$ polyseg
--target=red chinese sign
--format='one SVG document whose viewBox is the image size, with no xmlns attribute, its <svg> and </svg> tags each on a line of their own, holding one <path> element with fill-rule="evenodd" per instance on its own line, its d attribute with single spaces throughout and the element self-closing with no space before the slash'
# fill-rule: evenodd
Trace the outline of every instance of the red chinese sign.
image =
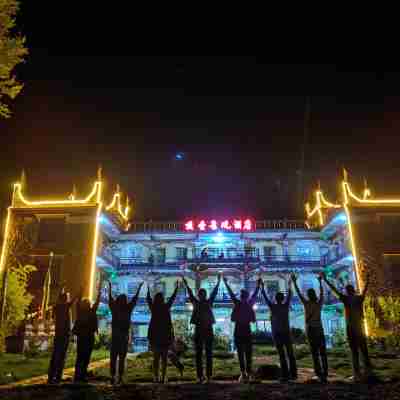
<svg viewBox="0 0 400 400">
<path fill-rule="evenodd" d="M 210 231 L 218 231 L 218 230 L 235 232 L 250 231 L 254 230 L 255 226 L 254 222 L 250 219 L 236 219 L 214 220 L 216 219 L 208 220 L 203 219 L 199 220 L 190 220 L 185 223 L 184 226 L 185 231 L 199 231 L 203 232 Z"/>
</svg>

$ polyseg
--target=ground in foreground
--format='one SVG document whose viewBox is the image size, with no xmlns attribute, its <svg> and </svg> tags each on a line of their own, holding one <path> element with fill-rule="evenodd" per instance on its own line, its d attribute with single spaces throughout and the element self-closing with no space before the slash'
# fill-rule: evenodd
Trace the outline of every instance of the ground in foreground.
<svg viewBox="0 0 400 400">
<path fill-rule="evenodd" d="M 360 399 L 379 400 L 400 398 L 400 382 L 395 382 L 377 385 L 351 384 L 344 382 L 336 382 L 326 385 L 314 383 L 279 384 L 277 383 L 243 384 L 224 382 L 218 382 L 207 385 L 199 385 L 191 383 L 159 385 L 147 384 L 133 384 L 114 387 L 110 385 L 101 384 L 81 386 L 69 384 L 58 386 L 36 385 L 0 390 L 0 398 L 9 400 L 32 399 L 49 399 L 53 400 L 70 399 L 101 400 L 109 399 L 118 400 L 122 399 L 149 400 L 189 399 L 194 400 L 214 399 L 218 400 L 229 399 L 258 400 L 266 398 L 270 400 L 281 399 L 295 399 L 300 400 L 305 399 L 309 400 L 316 399 L 333 399 L 338 400 L 347 399 L 356 400 Z"/>
</svg>

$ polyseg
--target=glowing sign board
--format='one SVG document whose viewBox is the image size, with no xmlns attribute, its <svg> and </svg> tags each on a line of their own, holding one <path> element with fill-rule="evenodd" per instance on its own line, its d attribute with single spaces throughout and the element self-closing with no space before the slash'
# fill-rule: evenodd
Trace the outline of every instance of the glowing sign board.
<svg viewBox="0 0 400 400">
<path fill-rule="evenodd" d="M 223 230 L 221 231 L 233 232 L 237 232 L 250 231 L 254 230 L 255 226 L 253 220 L 249 219 L 234 219 L 214 220 L 201 219 L 197 220 L 189 220 L 185 222 L 184 227 L 185 231 L 189 231 L 209 232 Z"/>
</svg>

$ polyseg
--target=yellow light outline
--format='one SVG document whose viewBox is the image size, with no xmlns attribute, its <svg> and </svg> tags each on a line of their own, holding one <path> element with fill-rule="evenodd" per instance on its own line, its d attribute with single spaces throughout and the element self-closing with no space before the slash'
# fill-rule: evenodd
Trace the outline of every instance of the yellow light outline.
<svg viewBox="0 0 400 400">
<path fill-rule="evenodd" d="M 319 223 L 321 227 L 324 223 L 324 219 L 322 211 L 323 208 L 340 208 L 341 206 L 342 205 L 332 203 L 326 200 L 321 190 L 316 190 L 315 193 L 316 203 L 313 209 L 311 211 L 309 203 L 305 203 L 306 214 L 307 212 L 307 218 L 311 218 L 315 213 L 318 213 Z"/>
<path fill-rule="evenodd" d="M 82 205 L 92 203 L 97 203 L 97 207 L 95 228 L 93 244 L 89 289 L 89 298 L 93 301 L 94 292 L 93 294 L 96 266 L 97 248 L 99 232 L 99 226 L 100 216 L 103 204 L 101 200 L 102 192 L 102 181 L 96 181 L 90 194 L 84 199 L 75 200 L 72 195 L 69 200 L 53 200 L 31 201 L 28 200 L 23 196 L 20 183 L 15 183 L 14 188 L 13 203 L 16 197 L 26 206 L 49 206 Z M 8 211 L 2 253 L 0 261 L 0 271 L 2 270 L 5 259 L 6 246 L 8 239 L 8 234 L 10 221 L 11 209 L 16 207 L 9 206 Z M 96 196 L 96 200 L 92 201 L 94 196 Z"/>
<path fill-rule="evenodd" d="M 97 193 L 96 200 L 97 203 L 101 202 L 101 181 L 96 181 L 90 194 L 84 199 L 77 200 L 73 199 L 65 200 L 48 200 L 30 201 L 25 198 L 22 193 L 21 184 L 19 183 L 15 183 L 14 186 L 15 195 L 17 195 L 19 199 L 24 205 L 31 206 L 40 206 L 47 205 L 51 206 L 64 205 L 80 205 L 90 203 L 95 203 L 91 200 Z"/>
<path fill-rule="evenodd" d="M 3 243 L 1 256 L 0 263 L 0 274 L 4 268 L 5 259 L 5 255 L 8 241 L 9 227 L 10 226 L 11 214 L 12 207 L 10 205 L 7 210 L 7 215 L 4 234 L 4 239 Z"/>
<path fill-rule="evenodd" d="M 97 250 L 99 231 L 100 218 L 102 207 L 102 202 L 99 202 L 96 214 L 95 232 L 94 235 L 93 248 L 92 253 L 91 272 L 89 290 L 89 296 L 88 296 L 93 302 L 94 294 L 94 285 L 96 268 Z M 101 184 L 100 186 L 100 191 L 101 189 Z"/>
<path fill-rule="evenodd" d="M 400 199 L 367 199 L 371 194 L 370 190 L 368 188 L 364 189 L 363 193 L 363 197 L 362 199 L 353 193 L 347 181 L 343 181 L 343 187 L 345 202 L 346 200 L 348 204 L 349 203 L 349 199 L 350 197 L 358 202 L 362 204 L 366 204 L 370 205 L 377 204 L 400 204 Z"/>
<path fill-rule="evenodd" d="M 349 231 L 350 235 L 351 248 L 354 261 L 355 268 L 357 281 L 358 290 L 361 290 L 361 284 L 364 288 L 365 282 L 361 280 L 361 275 L 359 269 L 358 255 L 357 255 L 355 242 L 352 224 L 351 219 L 350 212 L 348 208 L 349 200 L 346 189 L 348 185 L 347 181 L 342 181 L 342 185 L 344 196 L 344 204 L 343 206 L 345 210 L 348 222 Z M 365 333 L 368 337 L 369 331 L 367 320 L 364 316 L 364 323 Z"/>
<path fill-rule="evenodd" d="M 122 210 L 121 199 L 121 197 L 120 192 L 116 191 L 118 192 L 114 193 L 113 198 L 111 202 L 106 208 L 107 211 L 114 209 L 116 205 L 117 205 L 116 209 L 123 219 L 126 221 L 129 219 L 129 214 L 130 208 L 128 204 L 126 205 L 124 210 Z"/>
</svg>

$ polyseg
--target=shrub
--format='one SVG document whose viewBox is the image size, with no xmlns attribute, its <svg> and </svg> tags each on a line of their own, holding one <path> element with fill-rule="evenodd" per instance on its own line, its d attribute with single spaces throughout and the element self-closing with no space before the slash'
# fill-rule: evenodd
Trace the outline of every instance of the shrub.
<svg viewBox="0 0 400 400">
<path fill-rule="evenodd" d="M 270 332 L 258 330 L 252 334 L 254 343 L 258 344 L 262 344 L 271 346 L 274 345 L 274 342 L 272 337 L 272 333 Z"/>
<path fill-rule="evenodd" d="M 213 341 L 214 350 L 219 351 L 229 351 L 230 349 L 230 341 L 229 337 L 223 334 L 220 330 L 216 329 L 214 335 L 214 343 Z"/>
<path fill-rule="evenodd" d="M 306 344 L 307 342 L 306 336 L 304 331 L 302 329 L 298 328 L 291 328 L 291 333 L 292 339 L 295 344 Z"/>
<path fill-rule="evenodd" d="M 95 341 L 94 346 L 93 348 L 97 350 L 98 349 L 104 348 L 108 350 L 111 348 L 111 337 L 109 333 L 107 332 L 99 332 L 99 334 L 95 337 Z"/>
<path fill-rule="evenodd" d="M 342 347 L 346 345 L 347 343 L 347 341 L 344 329 L 337 329 L 334 333 L 332 337 L 332 343 L 334 347 Z"/>
</svg>

